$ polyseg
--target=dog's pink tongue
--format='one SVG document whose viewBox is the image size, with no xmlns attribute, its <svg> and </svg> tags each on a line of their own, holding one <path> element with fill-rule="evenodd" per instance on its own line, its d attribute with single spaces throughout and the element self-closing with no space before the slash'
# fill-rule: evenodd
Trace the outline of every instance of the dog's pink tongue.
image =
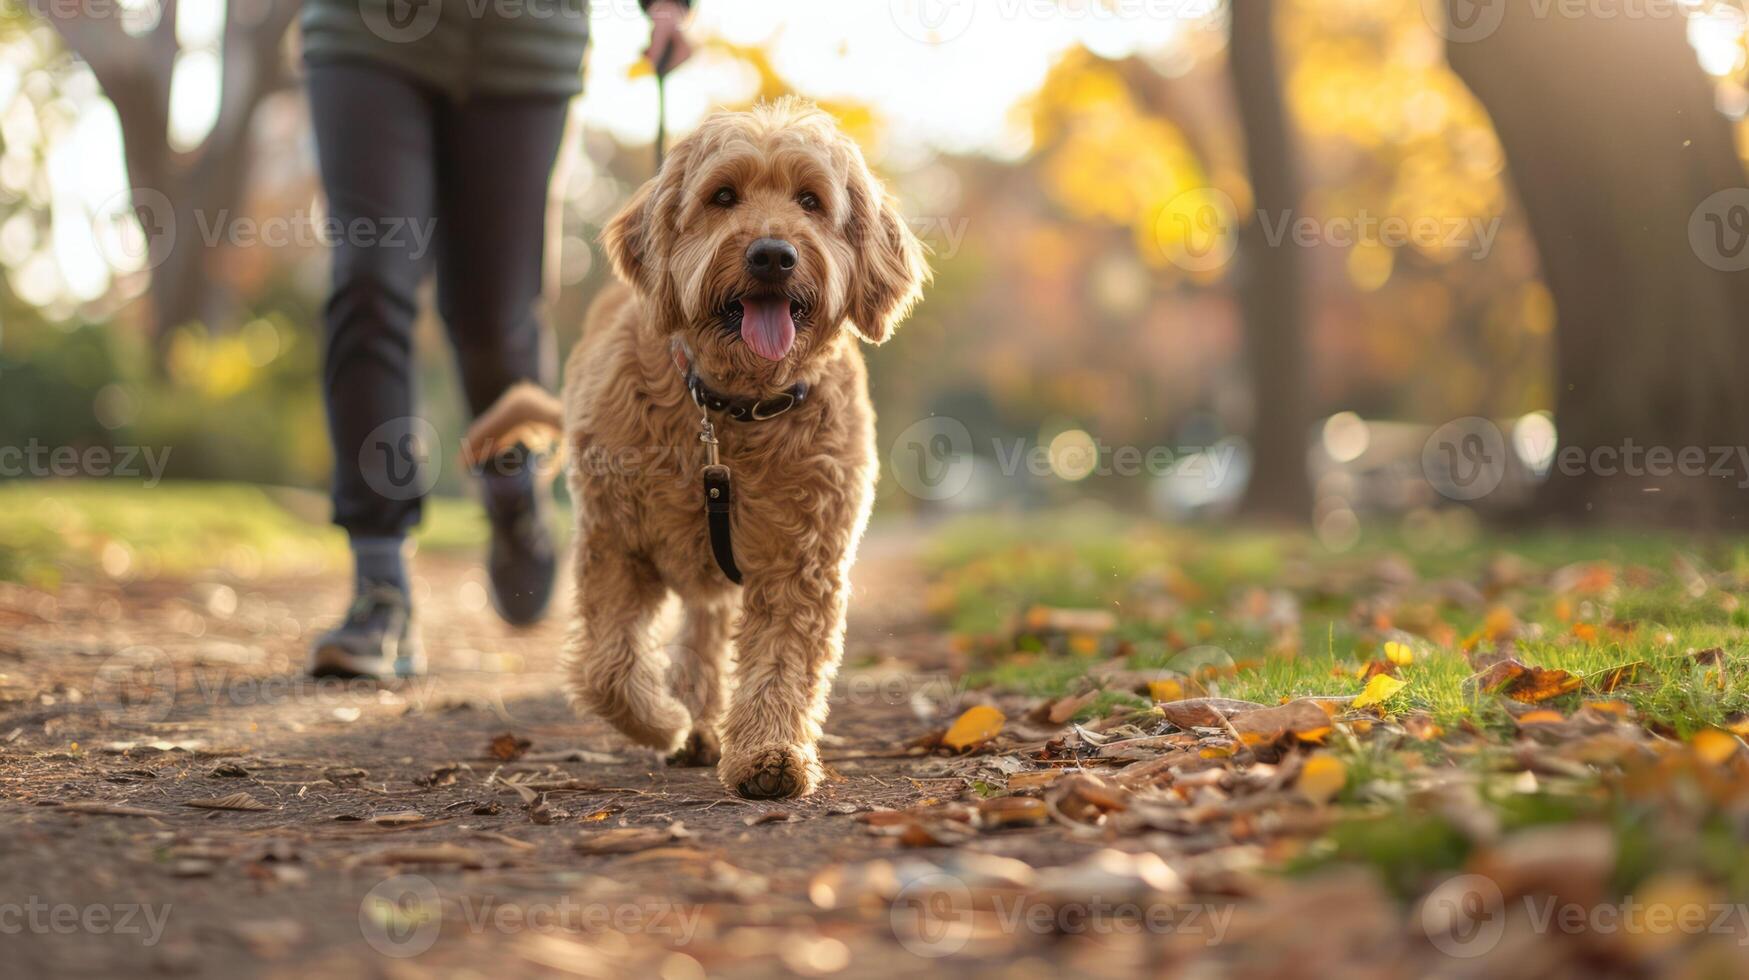
<svg viewBox="0 0 1749 980">
<path fill-rule="evenodd" d="M 790 313 L 789 299 L 782 297 L 766 298 L 742 298 L 743 318 L 741 328 L 741 336 L 751 349 L 760 356 L 773 361 L 781 360 L 793 346 L 795 335 L 795 326 Z"/>
</svg>

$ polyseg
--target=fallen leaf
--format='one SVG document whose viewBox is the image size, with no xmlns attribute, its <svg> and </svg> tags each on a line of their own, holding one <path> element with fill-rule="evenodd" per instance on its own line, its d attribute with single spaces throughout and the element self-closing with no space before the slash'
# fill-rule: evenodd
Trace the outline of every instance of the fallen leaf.
<svg viewBox="0 0 1749 980">
<path fill-rule="evenodd" d="M 1411 665 L 1414 660 L 1414 652 L 1410 646 L 1402 642 L 1392 641 L 1384 644 L 1383 651 L 1386 660 L 1399 667 Z"/>
<path fill-rule="evenodd" d="M 1552 724 L 1557 724 L 1567 721 L 1566 717 L 1559 712 L 1552 709 L 1537 709 L 1517 717 L 1516 722 L 1521 727 Z"/>
<path fill-rule="evenodd" d="M 977 821 L 980 826 L 990 829 L 1040 825 L 1046 823 L 1050 817 L 1044 801 L 1036 798 L 1015 796 L 987 799 L 980 802 L 977 809 Z"/>
<path fill-rule="evenodd" d="M 1156 702 L 1169 702 L 1182 700 L 1185 696 L 1185 690 L 1182 682 L 1173 678 L 1150 680 L 1147 685 L 1148 691 L 1151 699 Z"/>
<path fill-rule="evenodd" d="M 1502 694 L 1522 703 L 1535 704 L 1576 691 L 1582 684 L 1582 679 L 1564 670 L 1526 665 L 1514 659 L 1506 659 L 1495 664 L 1477 676 L 1478 684 L 1483 692 Z"/>
<path fill-rule="evenodd" d="M 273 808 L 245 792 L 239 792 L 220 797 L 188 800 L 184 805 L 189 807 L 213 810 L 246 811 L 266 811 Z"/>
<path fill-rule="evenodd" d="M 70 812 L 98 815 L 137 817 L 148 817 L 167 816 L 162 811 L 122 804 L 97 801 L 78 801 L 56 805 L 60 809 Z"/>
<path fill-rule="evenodd" d="M 979 704 L 963 712 L 942 737 L 942 744 L 956 751 L 965 752 L 990 740 L 1000 733 L 1006 721 L 1005 714 L 993 707 Z"/>
<path fill-rule="evenodd" d="M 1363 690 L 1352 703 L 1353 708 L 1358 709 L 1382 704 L 1408 686 L 1406 682 L 1388 675 L 1380 674 L 1370 679 Z"/>
<path fill-rule="evenodd" d="M 1160 704 L 1160 709 L 1167 721 L 1180 728 L 1186 729 L 1200 727 L 1224 727 L 1228 718 L 1240 713 L 1260 709 L 1266 706 L 1255 702 L 1221 698 L 1195 698 Z"/>
<path fill-rule="evenodd" d="M 690 835 L 678 821 L 663 828 L 618 828 L 588 833 L 574 844 L 575 849 L 584 854 L 600 855 L 633 853 L 666 844 Z"/>
<path fill-rule="evenodd" d="M 407 810 L 377 814 L 370 817 L 370 822 L 378 826 L 393 827 L 419 823 L 426 819 L 423 813 L 416 810 Z"/>
<path fill-rule="evenodd" d="M 530 740 L 519 737 L 508 731 L 493 738 L 489 744 L 488 751 L 489 756 L 501 761 L 515 761 L 523 757 L 532 744 Z"/>
<path fill-rule="evenodd" d="M 1007 790 L 1012 793 L 1045 788 L 1053 784 L 1061 775 L 1061 770 L 1046 770 L 1041 771 L 1017 773 L 1009 777 L 1006 786 Z"/>
<path fill-rule="evenodd" d="M 1696 756 L 1710 765 L 1722 765 L 1736 754 L 1741 744 L 1736 736 L 1720 730 L 1709 728 L 1696 733 L 1692 741 L 1692 747 Z"/>
<path fill-rule="evenodd" d="M 752 814 L 742 819 L 743 824 L 749 827 L 773 823 L 789 822 L 794 819 L 794 812 L 774 809 Z"/>
<path fill-rule="evenodd" d="M 1319 805 L 1327 804 L 1347 783 L 1347 768 L 1340 758 L 1320 751 L 1307 759 L 1295 784 L 1296 791 Z"/>
<path fill-rule="evenodd" d="M 1229 720 L 1232 728 L 1247 746 L 1274 743 L 1289 733 L 1298 736 L 1304 733 L 1315 739 L 1320 738 L 1330 730 L 1330 718 L 1324 709 L 1312 699 L 1299 699 L 1280 706 L 1249 710 L 1233 715 Z"/>
</svg>

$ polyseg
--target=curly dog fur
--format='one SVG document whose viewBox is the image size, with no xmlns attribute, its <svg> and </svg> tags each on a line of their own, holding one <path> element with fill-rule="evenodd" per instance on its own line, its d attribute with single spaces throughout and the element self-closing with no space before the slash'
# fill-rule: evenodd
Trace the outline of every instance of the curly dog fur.
<svg viewBox="0 0 1749 980">
<path fill-rule="evenodd" d="M 604 231 L 604 247 L 620 280 L 597 297 L 567 368 L 563 404 L 531 385 L 513 390 L 468 433 L 468 455 L 480 459 L 532 433 L 562 429 L 576 519 L 576 620 L 565 659 L 572 698 L 636 741 L 702 764 L 716 759 L 722 784 L 750 798 L 812 793 L 823 777 L 816 747 L 841 653 L 852 563 L 870 510 L 876 475 L 874 422 L 858 340 L 883 343 L 917 300 L 928 275 L 921 247 L 857 148 L 826 112 L 788 100 L 748 111 L 716 113 L 684 140 Z M 673 337 L 683 338 L 701 375 L 717 390 L 750 396 L 773 395 L 802 380 L 812 386 L 805 402 L 777 418 L 753 424 L 715 419 L 722 461 L 734 472 L 733 536 L 743 587 L 731 584 L 712 559 L 702 501 L 699 417 L 670 355 Z M 760 239 L 780 239 L 795 247 L 795 272 L 782 289 L 796 315 L 793 345 L 778 360 L 752 350 L 727 315 L 739 298 L 763 287 L 748 272 L 748 246 Z M 670 594 L 679 594 L 686 616 L 677 642 L 661 645 L 657 614 Z"/>
</svg>

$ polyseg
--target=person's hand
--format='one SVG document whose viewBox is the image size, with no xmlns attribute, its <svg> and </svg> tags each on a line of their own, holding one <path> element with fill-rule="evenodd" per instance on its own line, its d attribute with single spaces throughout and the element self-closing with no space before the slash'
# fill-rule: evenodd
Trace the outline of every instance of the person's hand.
<svg viewBox="0 0 1749 980">
<path fill-rule="evenodd" d="M 692 55 L 692 48 L 682 29 L 683 22 L 688 12 L 687 8 L 674 0 L 659 0 L 649 6 L 648 12 L 652 25 L 651 41 L 643 56 L 659 72 L 666 73 L 683 64 Z M 660 64 L 664 51 L 668 52 L 665 66 Z"/>
</svg>

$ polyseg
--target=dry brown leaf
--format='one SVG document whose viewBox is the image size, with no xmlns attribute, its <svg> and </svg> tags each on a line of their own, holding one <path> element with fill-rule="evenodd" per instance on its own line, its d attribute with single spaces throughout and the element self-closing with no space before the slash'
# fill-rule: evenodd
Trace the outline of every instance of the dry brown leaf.
<svg viewBox="0 0 1749 980">
<path fill-rule="evenodd" d="M 168 816 L 164 812 L 156 810 L 124 804 L 95 801 L 76 801 L 58 805 L 59 809 L 70 812 L 99 815 L 138 817 L 149 817 Z"/>
<path fill-rule="evenodd" d="M 982 828 L 993 829 L 1041 825 L 1049 821 L 1048 809 L 1043 801 L 1037 798 L 1012 796 L 987 799 L 980 802 L 977 809 L 977 822 Z"/>
<path fill-rule="evenodd" d="M 189 807 L 213 810 L 244 811 L 265 811 L 274 809 L 245 792 L 237 792 L 226 796 L 193 800 L 187 801 L 184 805 Z"/>
<path fill-rule="evenodd" d="M 1330 717 L 1313 699 L 1299 699 L 1280 706 L 1255 709 L 1239 713 L 1230 718 L 1232 728 L 1246 745 L 1272 744 L 1289 734 L 1319 738 L 1330 729 Z"/>
<path fill-rule="evenodd" d="M 664 828 L 618 828 L 588 833 L 575 843 L 575 849 L 584 854 L 597 855 L 633 853 L 666 844 L 690 835 L 678 821 Z"/>
<path fill-rule="evenodd" d="M 1225 728 L 1227 719 L 1237 714 L 1264 708 L 1265 706 L 1255 702 L 1221 698 L 1195 698 L 1159 704 L 1159 708 L 1167 721 L 1180 728 Z"/>
<path fill-rule="evenodd" d="M 509 732 L 505 732 L 493 738 L 488 746 L 488 755 L 492 758 L 506 762 L 520 760 L 532 745 L 531 741 Z"/>
<path fill-rule="evenodd" d="M 1507 659 L 1495 664 L 1477 676 L 1481 691 L 1504 695 L 1522 703 L 1534 704 L 1577 691 L 1582 682 L 1580 678 L 1564 670 L 1527 665 L 1517 660 Z"/>
<path fill-rule="evenodd" d="M 1040 771 L 1017 773 L 1010 776 L 1006 785 L 1008 791 L 1012 793 L 1041 789 L 1048 787 L 1058 780 L 1062 774 L 1060 770 L 1044 770 Z"/>
</svg>

